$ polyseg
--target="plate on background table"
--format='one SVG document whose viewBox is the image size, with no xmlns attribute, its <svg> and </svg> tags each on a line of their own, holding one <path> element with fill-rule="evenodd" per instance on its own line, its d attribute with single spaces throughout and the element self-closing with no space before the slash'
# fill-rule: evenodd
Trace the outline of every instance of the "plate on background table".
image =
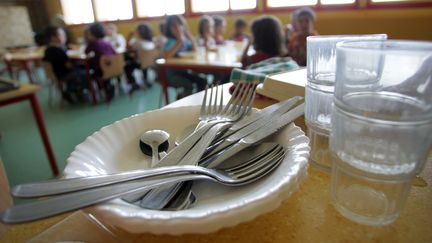
<svg viewBox="0 0 432 243">
<path fill-rule="evenodd" d="M 240 187 L 227 187 L 208 181 L 195 181 L 193 190 L 197 197 L 197 201 L 192 208 L 181 211 L 163 211 L 147 210 L 117 199 L 97 205 L 89 209 L 94 216 L 104 223 L 121 228 L 132 233 L 142 233 L 169 234 L 176 235 L 188 233 L 208 233 L 254 219 L 257 216 L 275 209 L 297 189 L 302 180 L 306 177 L 309 154 L 309 140 L 301 129 L 292 123 L 281 130 L 275 135 L 267 139 L 284 145 L 287 150 L 287 154 L 284 160 L 276 170 L 262 179 L 249 185 Z M 174 145 L 174 139 L 182 133 L 183 129 L 198 121 L 200 106 L 187 106 L 189 107 L 169 108 L 151 111 L 120 120 L 97 131 L 76 147 L 68 159 L 64 172 L 65 178 L 105 174 L 138 169 L 150 168 L 151 159 L 141 153 L 138 143 L 140 135 L 145 131 L 151 129 L 163 129 L 171 134 L 170 145 Z"/>
</svg>

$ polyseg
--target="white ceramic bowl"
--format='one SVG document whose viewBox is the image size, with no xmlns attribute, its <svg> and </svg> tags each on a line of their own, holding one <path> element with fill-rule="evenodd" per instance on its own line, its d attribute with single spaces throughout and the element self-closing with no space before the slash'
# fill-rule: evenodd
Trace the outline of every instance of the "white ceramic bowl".
<svg viewBox="0 0 432 243">
<path fill-rule="evenodd" d="M 288 152 L 286 157 L 279 167 L 265 178 L 246 186 L 240 187 L 228 187 L 207 181 L 195 181 L 193 190 L 197 197 L 197 202 L 192 208 L 181 211 L 161 211 L 147 210 L 124 202 L 120 199 L 113 200 L 96 206 L 91 209 L 91 213 L 105 224 L 110 224 L 133 233 L 141 233 L 148 232 L 158 234 L 208 233 L 254 219 L 257 216 L 275 209 L 297 189 L 300 183 L 306 176 L 310 148 L 308 139 L 300 128 L 292 124 L 266 140 L 279 142 L 284 145 Z M 144 131 L 155 128 L 167 130 L 171 135 L 171 143 L 184 129 L 197 121 L 199 110 L 199 106 L 193 106 L 151 111 L 120 120 L 96 132 L 76 147 L 68 159 L 64 174 L 68 178 L 91 175 L 96 175 L 150 167 L 150 158 L 142 154 L 139 148 L 139 137 Z"/>
</svg>

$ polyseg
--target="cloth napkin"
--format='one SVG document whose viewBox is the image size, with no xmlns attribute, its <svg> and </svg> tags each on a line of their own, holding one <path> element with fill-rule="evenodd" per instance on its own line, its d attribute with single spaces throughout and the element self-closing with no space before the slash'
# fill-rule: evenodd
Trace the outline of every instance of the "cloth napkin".
<svg viewBox="0 0 432 243">
<path fill-rule="evenodd" d="M 290 57 L 274 57 L 251 65 L 247 67 L 248 68 L 244 70 L 237 68 L 233 69 L 231 73 L 230 81 L 234 83 L 238 83 L 240 81 L 251 82 L 258 81 L 262 83 L 268 75 L 286 71 L 294 70 L 299 68 L 298 64 Z"/>
</svg>

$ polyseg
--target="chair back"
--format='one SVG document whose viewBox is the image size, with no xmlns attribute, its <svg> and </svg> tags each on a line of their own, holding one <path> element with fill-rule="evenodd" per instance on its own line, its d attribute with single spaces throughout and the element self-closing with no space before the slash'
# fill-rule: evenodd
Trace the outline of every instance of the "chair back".
<svg viewBox="0 0 432 243">
<path fill-rule="evenodd" d="M 160 55 L 160 50 L 156 48 L 155 49 L 149 50 L 139 50 L 138 53 L 138 57 L 141 67 L 141 69 L 143 69 L 155 66 L 155 59 L 157 59 Z"/>
<path fill-rule="evenodd" d="M 102 79 L 103 80 L 109 79 L 120 76 L 124 73 L 124 69 L 125 63 L 123 54 L 119 53 L 121 54 L 109 55 L 102 55 L 100 59 L 100 66 L 103 74 Z"/>
<path fill-rule="evenodd" d="M 56 76 L 53 70 L 52 64 L 46 61 L 41 61 L 43 69 L 44 70 L 47 78 L 54 84 L 58 83 L 57 77 Z"/>
</svg>

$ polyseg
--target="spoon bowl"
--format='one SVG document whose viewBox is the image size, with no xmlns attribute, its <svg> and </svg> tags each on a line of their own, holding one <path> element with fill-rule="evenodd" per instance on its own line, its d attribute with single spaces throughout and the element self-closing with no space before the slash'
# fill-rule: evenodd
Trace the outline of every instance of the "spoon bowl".
<svg viewBox="0 0 432 243">
<path fill-rule="evenodd" d="M 159 153 L 167 151 L 169 147 L 169 140 L 168 140 L 170 136 L 166 131 L 156 129 L 154 130 L 150 130 L 145 132 L 141 135 L 139 144 L 140 146 L 141 151 L 145 154 L 149 156 L 152 156 L 152 167 L 156 165 L 158 163 L 159 159 Z"/>
</svg>

